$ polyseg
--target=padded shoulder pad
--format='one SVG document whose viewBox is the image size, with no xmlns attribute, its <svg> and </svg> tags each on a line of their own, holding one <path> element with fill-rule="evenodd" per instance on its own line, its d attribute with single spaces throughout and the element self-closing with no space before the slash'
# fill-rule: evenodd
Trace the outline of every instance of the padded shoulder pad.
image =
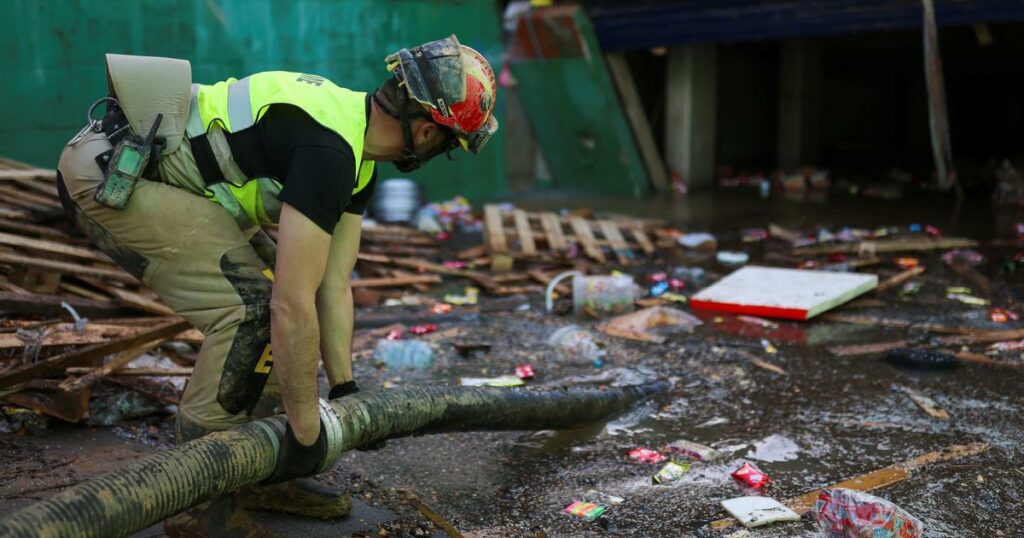
<svg viewBox="0 0 1024 538">
<path fill-rule="evenodd" d="M 190 63 L 185 60 L 157 57 L 111 54 L 106 54 L 106 61 L 111 93 L 120 103 L 130 125 L 136 134 L 145 137 L 158 114 L 164 114 L 157 135 L 165 139 L 166 145 L 163 153 L 168 154 L 177 149 L 184 137 L 189 111 L 190 88 L 192 81 Z"/>
</svg>

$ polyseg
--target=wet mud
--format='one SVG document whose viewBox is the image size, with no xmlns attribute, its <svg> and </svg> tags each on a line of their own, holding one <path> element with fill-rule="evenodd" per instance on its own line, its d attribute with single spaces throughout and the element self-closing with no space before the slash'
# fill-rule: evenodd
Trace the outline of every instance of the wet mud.
<svg viewBox="0 0 1024 538">
<path fill-rule="evenodd" d="M 1017 536 L 1024 509 L 1020 494 L 1024 480 L 1023 370 L 966 363 L 947 371 L 913 371 L 885 362 L 881 354 L 840 357 L 828 351 L 828 346 L 906 339 L 925 342 L 929 336 L 917 330 L 872 327 L 824 321 L 780 322 L 773 329 L 750 325 L 727 315 L 700 315 L 704 323 L 691 334 L 674 335 L 661 345 L 605 336 L 595 330 L 596 321 L 544 314 L 540 297 L 530 297 L 527 311 L 487 314 L 467 322 L 439 323 L 439 332 L 459 327 L 460 334 L 434 342 L 434 364 L 423 370 L 390 370 L 374 364 L 371 345 L 356 350 L 355 373 L 364 391 L 395 385 L 457 383 L 459 378 L 510 375 L 517 364 L 531 363 L 537 373 L 530 386 L 558 386 L 566 379 L 597 375 L 597 385 L 653 377 L 674 382 L 672 391 L 607 421 L 568 431 L 457 433 L 390 440 L 383 450 L 347 453 L 322 479 L 349 488 L 357 505 L 351 518 L 338 522 L 312 522 L 267 515 L 259 520 L 284 536 L 445 536 L 408 502 L 404 487 L 468 536 L 822 536 L 808 519 L 756 529 L 711 530 L 708 523 L 726 516 L 718 502 L 752 493 L 729 477 L 744 462 L 751 462 L 775 480 L 766 494 L 781 500 L 952 445 L 984 441 L 992 446 L 985 454 L 917 469 L 905 480 L 874 492 L 923 520 L 929 537 Z M 816 204 L 744 201 L 743 211 L 719 196 L 701 207 L 699 197 L 680 206 L 651 201 L 649 209 L 692 229 L 716 232 L 722 248 L 749 251 L 754 262 L 766 262 L 780 246 L 774 243 L 741 243 L 740 228 L 776 222 L 788 226 L 905 226 L 914 222 L 933 223 L 948 234 L 983 239 L 1007 237 L 1006 225 L 1019 217 L 969 205 L 954 219 L 950 206 L 926 201 Z M 67 445 L 83 448 L 74 465 L 76 479 L 118 466 L 108 458 L 107 467 L 80 470 L 76 464 L 143 446 L 142 453 L 160 449 L 159 442 L 115 437 L 110 443 L 83 438 L 79 428 L 59 427 L 40 438 L 0 436 L 0 465 L 36 480 L 0 478 L 0 506 L 4 512 L 28 502 L 17 489 L 58 483 L 61 471 L 52 462 L 72 456 Z M 946 299 L 946 286 L 971 286 L 932 253 L 918 255 L 927 268 L 917 295 L 879 294 L 874 303 L 844 305 L 840 312 L 982 329 L 1024 328 L 1020 321 L 997 325 L 988 319 L 988 309 Z M 626 451 L 639 446 L 658 448 L 679 438 L 702 443 L 727 453 L 722 461 L 696 465 L 676 483 L 657 485 L 650 479 L 660 466 L 629 461 Z M 1007 269 L 1004 263 L 1019 247 L 979 247 L 988 260 L 977 269 L 990 280 L 992 304 L 1020 310 L 1022 274 Z M 545 344 L 550 333 L 569 323 L 589 328 L 606 353 L 603 366 L 569 358 Z M 624 498 L 594 524 L 563 514 L 562 509 L 591 490 Z M 951 416 L 947 421 L 929 416 L 899 387 L 903 385 L 926 395 Z M 703 266 L 712 277 L 730 272 L 710 259 L 662 259 L 651 271 L 683 264 Z M 467 352 L 455 342 L 487 343 L 490 348 Z M 995 358 L 1021 364 L 1021 351 L 1001 353 Z M 33 471 L 23 467 L 30 452 L 43 459 Z M 872 269 L 894 275 L 897 269 L 887 260 Z M 782 369 L 784 374 L 756 365 L 754 357 Z M 778 351 L 767 353 L 761 339 L 767 339 Z M 601 209 L 601 201 L 577 201 Z M 602 207 L 630 211 L 637 207 Z"/>
</svg>

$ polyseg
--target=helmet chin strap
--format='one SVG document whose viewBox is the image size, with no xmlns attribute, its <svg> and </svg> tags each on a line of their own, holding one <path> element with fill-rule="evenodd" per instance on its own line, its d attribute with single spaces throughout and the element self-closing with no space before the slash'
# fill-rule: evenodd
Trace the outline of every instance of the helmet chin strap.
<svg viewBox="0 0 1024 538">
<path fill-rule="evenodd" d="M 415 145 L 411 128 L 412 117 L 409 115 L 407 103 L 409 98 L 403 91 L 402 96 L 403 102 L 399 105 L 397 113 L 374 93 L 373 98 L 380 108 L 385 111 L 388 115 L 400 121 L 405 146 L 402 151 L 402 157 L 392 162 L 398 170 L 402 172 L 411 172 L 423 166 L 427 162 L 415 152 Z"/>
</svg>

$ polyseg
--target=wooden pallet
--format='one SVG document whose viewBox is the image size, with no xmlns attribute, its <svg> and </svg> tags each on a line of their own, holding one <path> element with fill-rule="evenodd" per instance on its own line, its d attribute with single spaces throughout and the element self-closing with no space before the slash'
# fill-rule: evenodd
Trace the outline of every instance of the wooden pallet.
<svg viewBox="0 0 1024 538">
<path fill-rule="evenodd" d="M 627 265 L 634 263 L 639 256 L 638 252 L 646 256 L 653 254 L 655 247 L 641 221 L 607 220 L 590 220 L 577 216 L 562 217 L 552 212 L 532 213 L 520 209 L 504 210 L 498 205 L 487 205 L 484 209 L 485 236 L 487 248 L 492 257 L 504 256 L 520 259 L 568 259 L 575 245 L 589 258 L 600 263 L 608 262 L 607 250 L 613 255 L 620 264 Z"/>
</svg>

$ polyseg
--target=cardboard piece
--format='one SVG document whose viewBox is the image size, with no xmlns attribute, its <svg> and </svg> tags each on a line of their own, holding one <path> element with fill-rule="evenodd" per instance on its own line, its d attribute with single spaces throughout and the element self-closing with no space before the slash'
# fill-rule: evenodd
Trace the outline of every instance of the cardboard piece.
<svg viewBox="0 0 1024 538">
<path fill-rule="evenodd" d="M 878 275 L 868 274 L 815 271 L 748 266 L 736 271 L 695 295 L 690 300 L 692 308 L 787 319 L 806 320 L 842 304 L 875 288 L 878 284 Z"/>
</svg>

